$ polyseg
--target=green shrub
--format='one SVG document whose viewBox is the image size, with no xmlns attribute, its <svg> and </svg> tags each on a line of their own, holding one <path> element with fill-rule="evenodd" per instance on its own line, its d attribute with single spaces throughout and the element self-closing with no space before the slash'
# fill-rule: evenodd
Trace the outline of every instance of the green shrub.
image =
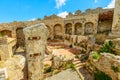
<svg viewBox="0 0 120 80">
<path fill-rule="evenodd" d="M 37 20 L 41 20 L 41 18 L 37 18 Z"/>
<path fill-rule="evenodd" d="M 111 41 L 107 41 L 109 42 L 105 42 L 107 43 L 103 45 L 104 46 L 100 48 L 98 52 L 99 53 L 105 53 L 103 52 L 109 53 L 116 54 L 114 53 L 116 52 L 111 49 L 116 47 L 115 46 Z"/>
<path fill-rule="evenodd" d="M 98 71 L 94 73 L 94 80 L 112 80 L 112 78 L 103 72 L 101 71 L 96 70 Z"/>
<path fill-rule="evenodd" d="M 53 68 L 49 67 L 45 69 L 44 72 L 44 73 L 48 73 L 52 71 L 52 69 Z"/>
<path fill-rule="evenodd" d="M 99 53 L 95 52 L 92 54 L 93 59 L 99 59 L 100 55 Z"/>
<path fill-rule="evenodd" d="M 119 72 L 119 68 L 118 67 L 113 65 L 112 67 L 111 65 L 111 69 L 115 72 Z"/>
</svg>

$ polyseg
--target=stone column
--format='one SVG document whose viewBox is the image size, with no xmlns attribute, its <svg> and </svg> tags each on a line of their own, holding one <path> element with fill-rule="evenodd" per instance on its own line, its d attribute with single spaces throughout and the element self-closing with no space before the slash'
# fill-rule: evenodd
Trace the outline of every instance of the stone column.
<svg viewBox="0 0 120 80">
<path fill-rule="evenodd" d="M 85 31 L 85 26 L 84 28 L 85 23 L 82 23 L 82 28 L 83 32 L 82 30 L 82 35 L 84 35 Z"/>
<path fill-rule="evenodd" d="M 98 29 L 97 31 L 98 27 L 98 22 L 99 21 L 95 22 L 94 27 L 94 34 L 97 34 Z"/>
<path fill-rule="evenodd" d="M 112 33 L 117 35 L 118 34 L 119 36 L 120 32 L 120 0 L 116 0 L 115 5 L 114 11 L 113 22 L 112 29 Z"/>
<path fill-rule="evenodd" d="M 25 35 L 25 43 L 26 51 L 26 55 L 28 70 L 28 80 L 41 80 L 43 76 L 43 61 L 45 50 L 46 45 L 47 41 L 48 34 L 47 33 L 48 30 L 46 26 L 42 23 L 40 24 L 39 24 L 29 27 L 27 27 L 23 30 Z"/>
<path fill-rule="evenodd" d="M 52 31 L 51 36 L 52 41 L 54 38 L 54 32 L 53 27 L 55 26 L 51 25 L 52 29 L 51 27 L 51 33 Z"/>
<path fill-rule="evenodd" d="M 72 35 L 76 34 L 75 33 L 75 26 L 73 21 L 72 28 Z"/>
</svg>

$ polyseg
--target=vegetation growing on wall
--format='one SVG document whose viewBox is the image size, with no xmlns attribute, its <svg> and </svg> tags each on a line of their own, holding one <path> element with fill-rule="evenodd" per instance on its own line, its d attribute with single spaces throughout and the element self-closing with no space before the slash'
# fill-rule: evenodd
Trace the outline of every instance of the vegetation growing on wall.
<svg viewBox="0 0 120 80">
<path fill-rule="evenodd" d="M 1 38 L 2 34 L 0 31 L 0 36 Z"/>
<path fill-rule="evenodd" d="M 119 72 L 119 68 L 117 66 L 113 65 L 112 64 L 111 69 L 115 72 Z"/>
<path fill-rule="evenodd" d="M 115 46 L 111 41 L 107 41 L 109 42 L 105 42 L 107 43 L 103 45 L 104 46 L 100 48 L 98 52 L 99 53 L 105 53 L 103 52 L 108 53 L 116 54 L 114 53 L 116 52 L 111 49 L 116 47 Z"/>
<path fill-rule="evenodd" d="M 100 56 L 101 55 L 97 52 L 93 52 L 92 55 L 93 59 L 94 59 L 98 60 Z"/>
<path fill-rule="evenodd" d="M 76 70 L 76 65 L 72 63 L 71 66 L 72 69 L 75 70 Z"/>
</svg>

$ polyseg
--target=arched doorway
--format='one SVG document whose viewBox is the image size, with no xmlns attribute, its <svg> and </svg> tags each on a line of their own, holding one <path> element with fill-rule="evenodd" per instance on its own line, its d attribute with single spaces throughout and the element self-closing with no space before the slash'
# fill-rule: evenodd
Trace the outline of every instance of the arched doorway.
<svg viewBox="0 0 120 80">
<path fill-rule="evenodd" d="M 22 46 L 20 47 L 24 47 L 24 42 L 25 44 L 24 40 L 25 42 L 25 37 L 23 33 L 23 28 L 17 28 L 16 30 L 17 42 L 17 47 Z"/>
<path fill-rule="evenodd" d="M 75 33 L 74 31 L 75 35 L 81 35 L 83 31 L 82 28 L 82 24 L 80 23 L 76 23 L 75 26 Z"/>
<path fill-rule="evenodd" d="M 67 34 L 71 35 L 72 33 L 72 24 L 71 23 L 67 23 L 65 26 L 65 34 Z"/>
<path fill-rule="evenodd" d="M 62 25 L 60 24 L 56 24 L 53 29 L 54 33 L 54 38 L 57 39 L 62 39 Z"/>
<path fill-rule="evenodd" d="M 89 35 L 94 33 L 94 24 L 91 22 L 89 22 L 85 24 L 85 31 L 84 29 L 85 35 Z"/>
<path fill-rule="evenodd" d="M 12 37 L 12 31 L 8 30 L 2 30 L 1 32 L 2 36 L 8 35 L 6 36 L 11 37 Z"/>
</svg>

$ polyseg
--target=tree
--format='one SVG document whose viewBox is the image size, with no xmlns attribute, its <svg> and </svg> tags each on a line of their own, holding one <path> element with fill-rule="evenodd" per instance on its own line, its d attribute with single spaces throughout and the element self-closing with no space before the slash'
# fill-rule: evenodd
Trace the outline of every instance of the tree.
<svg viewBox="0 0 120 80">
<path fill-rule="evenodd" d="M 75 13 L 76 15 L 80 15 L 82 12 L 79 10 L 78 9 Z"/>
<path fill-rule="evenodd" d="M 37 20 L 41 20 L 41 18 L 37 18 Z"/>
</svg>

